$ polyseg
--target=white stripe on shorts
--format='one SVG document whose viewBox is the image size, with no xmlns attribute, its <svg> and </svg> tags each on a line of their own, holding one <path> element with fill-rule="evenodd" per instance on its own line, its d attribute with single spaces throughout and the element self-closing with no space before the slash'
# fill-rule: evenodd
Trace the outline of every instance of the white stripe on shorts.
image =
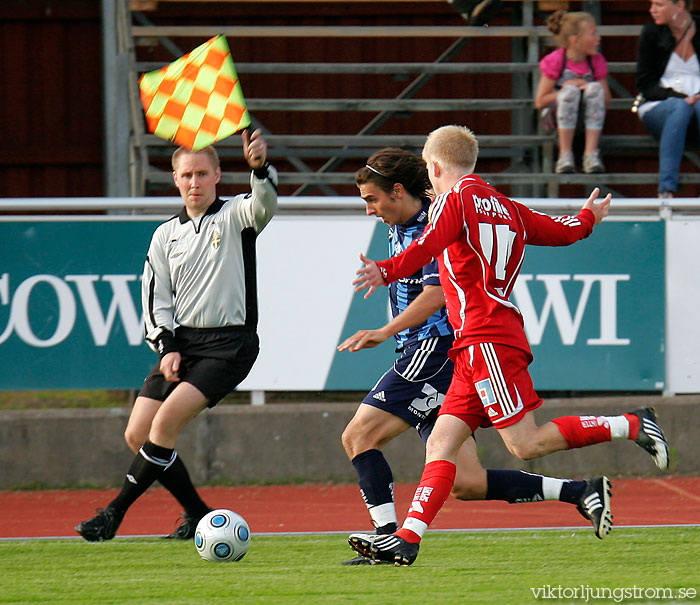
<svg viewBox="0 0 700 605">
<path fill-rule="evenodd" d="M 438 342 L 438 338 L 433 337 L 422 341 L 420 346 L 415 352 L 411 361 L 402 375 L 403 378 L 410 381 L 414 380 L 420 373 L 430 356 L 434 351 Z"/>
<path fill-rule="evenodd" d="M 489 343 L 481 343 L 480 347 L 492 381 L 495 396 L 501 407 L 504 418 L 512 415 L 516 410 L 516 406 L 513 402 L 507 387 L 493 344 Z"/>
</svg>

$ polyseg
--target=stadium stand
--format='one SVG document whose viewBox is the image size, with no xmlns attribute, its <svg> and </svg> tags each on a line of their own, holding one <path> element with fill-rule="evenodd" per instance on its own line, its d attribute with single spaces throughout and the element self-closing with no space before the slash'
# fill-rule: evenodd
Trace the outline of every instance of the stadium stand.
<svg viewBox="0 0 700 605">
<path fill-rule="evenodd" d="M 129 149 L 128 157 L 112 158 L 112 175 L 130 173 L 128 195 L 154 195 L 170 187 L 171 179 L 167 162 L 173 146 L 145 132 L 136 81 L 138 74 L 161 67 L 215 34 L 227 35 L 254 124 L 267 134 L 272 156 L 280 167 L 281 194 L 354 195 L 353 173 L 361 160 L 381 146 L 396 145 L 419 151 L 427 131 L 444 123 L 459 122 L 474 128 L 482 146 L 478 171 L 496 186 L 514 195 L 537 197 L 582 194 L 566 185 L 600 186 L 621 196 L 655 195 L 657 145 L 629 111 L 634 95 L 634 57 L 640 24 L 606 24 L 610 2 L 569 2 L 596 15 L 610 69 L 613 98 L 601 145 L 609 172 L 602 175 L 554 174 L 555 140 L 539 131 L 532 100 L 538 77 L 537 62 L 551 42 L 535 0 L 505 3 L 504 13 L 489 27 L 467 27 L 446 2 L 363 2 L 372 19 L 342 19 L 319 18 L 277 9 L 286 2 L 275 2 L 276 11 L 260 9 L 267 17 L 237 25 L 235 17 L 215 19 L 211 9 L 185 21 L 166 9 L 174 0 L 142 3 L 126 0 L 105 0 L 105 11 L 113 11 L 113 54 L 105 58 L 115 100 L 115 120 L 106 126 L 117 143 L 111 149 Z M 222 180 L 223 185 L 247 182 L 247 172 L 238 168 L 241 152 L 238 137 L 231 137 L 217 146 L 227 161 Z M 686 185 L 700 185 L 700 160 L 690 151 L 680 181 Z M 128 91 L 127 111 L 118 107 L 119 91 Z M 645 22 L 647 7 L 636 7 L 638 23 Z M 423 7 L 412 15 L 406 4 Z M 376 14 L 378 4 L 389 6 Z M 224 0 L 205 5 L 227 5 Z M 307 61 L 315 55 L 326 60 Z M 611 51 L 605 44 L 618 44 Z M 403 6 L 393 14 L 391 7 Z"/>
</svg>

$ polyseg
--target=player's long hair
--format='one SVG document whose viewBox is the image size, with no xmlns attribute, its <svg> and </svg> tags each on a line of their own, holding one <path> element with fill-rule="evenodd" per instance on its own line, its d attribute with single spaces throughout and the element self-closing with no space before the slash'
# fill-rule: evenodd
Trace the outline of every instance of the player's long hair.
<svg viewBox="0 0 700 605">
<path fill-rule="evenodd" d="M 358 186 L 369 182 L 374 184 L 386 193 L 391 193 L 394 183 L 400 183 L 409 194 L 417 198 L 426 197 L 431 187 L 425 162 L 420 157 L 409 151 L 398 148 L 385 148 L 372 155 L 367 161 L 366 165 L 355 172 L 355 181 Z"/>
</svg>

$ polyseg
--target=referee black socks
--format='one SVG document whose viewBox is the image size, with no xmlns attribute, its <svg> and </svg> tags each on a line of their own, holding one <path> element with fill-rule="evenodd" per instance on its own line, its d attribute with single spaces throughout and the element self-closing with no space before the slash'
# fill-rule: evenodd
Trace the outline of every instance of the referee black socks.
<svg viewBox="0 0 700 605">
<path fill-rule="evenodd" d="M 200 497 L 191 481 L 189 474 L 179 455 L 179 453 L 171 465 L 165 468 L 158 478 L 158 480 L 178 501 L 190 517 L 197 519 L 201 518 L 211 510 L 203 501 Z"/>
<path fill-rule="evenodd" d="M 147 440 L 136 455 L 127 473 L 120 493 L 109 505 L 122 513 L 126 511 L 136 499 L 142 495 L 164 471 L 168 467 L 176 461 L 177 455 L 174 449 L 161 447 Z"/>
</svg>

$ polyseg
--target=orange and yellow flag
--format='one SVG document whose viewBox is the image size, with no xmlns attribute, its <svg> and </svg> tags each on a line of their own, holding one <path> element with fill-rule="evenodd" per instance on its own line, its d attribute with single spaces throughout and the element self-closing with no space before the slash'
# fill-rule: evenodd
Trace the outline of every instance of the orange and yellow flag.
<svg viewBox="0 0 700 605">
<path fill-rule="evenodd" d="M 159 137 L 195 151 L 221 140 L 248 126 L 250 119 L 226 38 L 220 35 L 209 40 L 186 55 L 158 70 L 143 74 L 139 80 L 140 94 L 149 130 Z"/>
</svg>

